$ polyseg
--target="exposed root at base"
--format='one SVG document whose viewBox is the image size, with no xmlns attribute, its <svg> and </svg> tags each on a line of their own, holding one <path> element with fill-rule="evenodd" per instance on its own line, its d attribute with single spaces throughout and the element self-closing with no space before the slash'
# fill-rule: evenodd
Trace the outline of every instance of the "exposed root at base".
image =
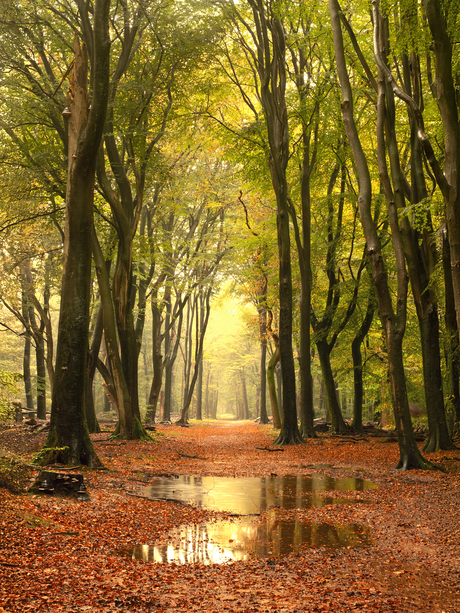
<svg viewBox="0 0 460 613">
<path fill-rule="evenodd" d="M 438 470 L 442 472 L 447 472 L 444 466 L 435 464 L 430 462 L 421 456 L 415 459 L 407 455 L 402 457 L 396 466 L 396 470 L 400 471 L 413 470 Z"/>
<path fill-rule="evenodd" d="M 116 440 L 120 439 L 127 440 L 132 440 L 149 441 L 153 440 L 152 438 L 138 419 L 135 419 L 131 433 L 128 433 L 124 436 L 121 435 L 119 421 L 117 424 L 114 431 L 109 438 L 111 440 Z"/>
<path fill-rule="evenodd" d="M 291 445 L 304 444 L 305 442 L 298 431 L 298 433 L 286 433 L 282 431 L 274 442 L 275 445 Z"/>
</svg>

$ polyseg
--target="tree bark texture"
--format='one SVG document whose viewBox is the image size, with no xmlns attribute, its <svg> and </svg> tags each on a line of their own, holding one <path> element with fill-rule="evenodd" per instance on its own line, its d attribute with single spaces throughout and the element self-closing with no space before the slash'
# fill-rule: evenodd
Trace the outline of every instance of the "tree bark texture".
<svg viewBox="0 0 460 613">
<path fill-rule="evenodd" d="M 413 432 L 410 416 L 403 363 L 402 346 L 405 324 L 405 316 L 407 289 L 408 281 L 394 203 L 389 209 L 390 222 L 397 266 L 398 285 L 397 294 L 397 312 L 393 310 L 385 265 L 382 256 L 380 242 L 374 220 L 371 213 L 372 190 L 368 164 L 359 137 L 354 118 L 353 105 L 353 97 L 345 57 L 340 20 L 340 10 L 337 0 L 329 0 L 329 9 L 332 26 L 337 67 L 342 93 L 342 113 L 347 135 L 356 166 L 359 184 L 358 204 L 361 222 L 366 240 L 379 307 L 380 316 L 386 339 L 389 365 L 389 375 L 392 394 L 395 424 L 398 438 L 400 457 L 397 467 L 403 469 L 414 468 L 431 468 L 430 464 L 423 458 L 418 449 Z"/>
<path fill-rule="evenodd" d="M 374 19 L 378 19 L 378 39 L 375 51 L 379 65 L 378 89 L 380 102 L 378 108 L 383 119 L 377 124 L 383 127 L 377 133 L 378 140 L 380 173 L 385 193 L 390 207 L 394 204 L 399 212 L 399 224 L 401 235 L 401 243 L 403 247 L 418 319 L 421 340 L 425 398 L 429 428 L 429 435 L 424 447 L 425 451 L 436 451 L 440 448 L 451 449 L 452 445 L 445 417 L 439 336 L 439 326 L 436 295 L 430 281 L 437 255 L 434 240 L 430 239 L 428 225 L 424 231 L 424 236 L 420 237 L 418 231 L 413 228 L 407 216 L 404 212 L 406 205 L 403 183 L 404 179 L 401 167 L 395 124 L 396 112 L 394 100 L 394 94 L 387 76 L 389 68 L 385 65 L 389 50 L 387 19 L 376 9 Z M 410 106 L 408 107 L 411 127 L 411 168 L 412 172 L 411 199 L 412 204 L 416 204 L 427 195 L 423 172 L 423 167 L 415 120 Z M 391 180 L 388 174 L 385 161 L 385 139 L 388 152 Z M 414 57 L 412 73 L 416 72 L 417 63 Z M 406 95 L 413 94 L 410 88 Z M 405 88 L 412 86 L 408 81 Z"/>
<path fill-rule="evenodd" d="M 443 4 L 438 0 L 424 0 L 425 12 L 432 36 L 436 61 L 436 77 L 433 89 L 442 119 L 444 130 L 444 160 L 443 175 L 439 177 L 438 182 L 443 193 L 446 209 L 446 218 L 450 248 L 453 293 L 457 320 L 457 328 L 460 333 L 460 130 L 457 103 L 456 83 L 454 82 L 452 48 L 453 42 L 450 37 L 447 27 L 446 16 L 443 11 Z"/>
<path fill-rule="evenodd" d="M 375 307 L 375 296 L 373 288 L 371 287 L 369 295 L 366 313 L 361 325 L 354 338 L 351 346 L 353 365 L 354 394 L 352 428 L 358 432 L 363 432 L 362 416 L 363 412 L 363 399 L 364 395 L 363 386 L 363 363 L 362 359 L 361 346 L 370 328 L 374 317 Z"/>
<path fill-rule="evenodd" d="M 91 107 L 89 111 L 86 53 L 76 37 L 74 44 L 75 56 L 74 71 L 68 98 L 68 106 L 71 112 L 69 120 L 68 175 L 67 183 L 64 258 L 55 377 L 52 404 L 50 430 L 45 446 L 48 450 L 39 462 L 44 465 L 50 463 L 81 464 L 96 466 L 100 464 L 89 436 L 85 414 L 85 382 L 87 371 L 91 269 L 91 239 L 93 227 L 93 201 L 96 159 L 102 136 L 108 100 L 110 43 L 109 32 L 109 16 L 110 0 L 94 0 L 94 59 Z"/>
<path fill-rule="evenodd" d="M 275 369 L 280 357 L 279 345 L 276 344 L 274 353 L 270 359 L 267 369 L 267 381 L 269 392 L 273 422 L 274 429 L 281 429 L 282 425 L 279 408 L 275 376 Z"/>
<path fill-rule="evenodd" d="M 302 442 L 297 420 L 296 393 L 296 381 L 292 342 L 292 323 L 293 317 L 292 290 L 291 251 L 288 198 L 288 186 L 286 172 L 289 155 L 289 136 L 286 97 L 285 36 L 283 26 L 271 7 L 265 7 L 262 0 L 249 0 L 256 26 L 257 37 L 257 68 L 260 80 L 261 101 L 264 112 L 268 135 L 270 153 L 269 158 L 269 165 L 273 189 L 277 203 L 277 227 L 279 262 L 279 344 L 282 378 L 283 418 L 281 431 L 276 441 L 277 444 L 296 444 Z"/>
</svg>

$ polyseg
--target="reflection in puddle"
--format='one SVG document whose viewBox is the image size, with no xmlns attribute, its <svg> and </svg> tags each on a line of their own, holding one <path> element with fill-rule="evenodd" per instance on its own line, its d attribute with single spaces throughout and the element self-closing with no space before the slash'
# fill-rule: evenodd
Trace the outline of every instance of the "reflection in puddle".
<svg viewBox="0 0 460 613">
<path fill-rule="evenodd" d="M 180 527 L 170 532 L 167 543 L 163 545 L 138 545 L 132 549 L 121 552 L 133 559 L 149 562 L 188 564 L 198 563 L 205 564 L 219 564 L 236 561 L 242 561 L 254 558 L 278 558 L 308 547 L 362 547 L 370 544 L 370 533 L 369 528 L 355 524 L 301 523 L 296 520 L 278 520 L 272 511 L 264 524 L 249 518 Z"/>
<path fill-rule="evenodd" d="M 241 515 L 258 514 L 272 507 L 280 507 L 284 509 L 300 509 L 316 507 L 343 501 L 332 497 L 325 497 L 322 493 L 330 491 L 362 491 L 376 488 L 375 484 L 370 481 L 359 478 L 344 478 L 292 476 L 240 478 L 206 477 L 185 476 L 156 479 L 144 490 L 144 495 L 153 499 L 175 500 L 213 510 Z"/>
<path fill-rule="evenodd" d="M 295 519 L 279 519 L 277 509 L 302 509 L 347 502 L 354 503 L 355 499 L 343 499 L 323 495 L 327 491 L 363 491 L 377 487 L 374 483 L 358 478 L 344 478 L 291 476 L 258 478 L 182 477 L 176 478 L 163 478 L 154 480 L 150 486 L 144 490 L 144 495 L 154 499 L 174 500 L 222 512 L 250 516 L 267 512 L 265 521 L 249 517 L 211 522 L 205 524 L 180 526 L 169 533 L 165 544 L 141 545 L 118 552 L 134 559 L 152 562 L 187 564 L 217 564 L 253 558 L 281 557 L 308 547 L 361 547 L 370 545 L 370 529 L 358 524 L 302 523 Z"/>
</svg>

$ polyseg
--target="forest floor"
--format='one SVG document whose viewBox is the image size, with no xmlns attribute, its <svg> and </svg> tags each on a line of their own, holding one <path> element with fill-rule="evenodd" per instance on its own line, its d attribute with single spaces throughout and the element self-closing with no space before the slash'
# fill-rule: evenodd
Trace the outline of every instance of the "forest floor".
<svg viewBox="0 0 460 613">
<path fill-rule="evenodd" d="M 397 443 L 371 437 L 349 439 L 324 435 L 303 445 L 285 447 L 282 453 L 269 452 L 275 436 L 273 428 L 249 422 L 205 422 L 186 428 L 159 424 L 151 442 L 108 441 L 109 432 L 92 435 L 96 450 L 108 471 L 83 470 L 89 493 L 89 501 L 26 494 L 14 495 L 0 488 L 0 613 L 126 611 L 169 613 L 189 612 L 269 612 L 288 613 L 310 611 L 342 613 L 354 611 L 410 613 L 460 613 L 460 450 L 427 454 L 431 460 L 443 464 L 447 471 L 394 471 L 398 458 Z M 157 476 L 176 475 L 227 477 L 270 476 L 275 474 L 332 477 L 363 477 L 377 483 L 377 489 L 338 493 L 350 499 L 344 503 L 292 511 L 299 522 L 324 522 L 334 525 L 358 524 L 370 532 L 370 545 L 336 548 L 307 546 L 285 556 L 207 565 L 184 565 L 138 561 L 118 553 L 124 548 L 161 541 L 173 526 L 198 523 L 222 517 L 219 513 L 174 502 L 151 500 L 142 497 L 143 488 Z M 19 453 L 29 461 L 44 442 L 45 434 L 31 434 L 21 427 L 0 431 L 0 446 Z"/>
</svg>

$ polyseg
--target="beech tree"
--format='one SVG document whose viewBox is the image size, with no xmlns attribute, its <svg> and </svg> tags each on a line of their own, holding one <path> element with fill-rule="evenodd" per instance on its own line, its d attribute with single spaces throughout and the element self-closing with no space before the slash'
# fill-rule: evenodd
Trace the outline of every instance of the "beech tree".
<svg viewBox="0 0 460 613">
<path fill-rule="evenodd" d="M 251 63 L 252 69 L 258 78 L 257 89 L 261 106 L 263 111 L 268 143 L 268 165 L 277 206 L 277 229 L 279 264 L 279 342 L 282 379 L 283 409 L 283 421 L 281 431 L 276 441 L 277 444 L 294 444 L 302 441 L 297 421 L 297 408 L 296 381 L 293 351 L 293 295 L 292 284 L 289 194 L 287 176 L 287 168 L 289 157 L 289 130 L 286 99 L 286 44 L 284 28 L 276 7 L 261 0 L 247 0 L 252 14 L 253 25 L 246 19 L 234 4 L 233 9 L 237 24 L 245 29 L 254 46 L 245 42 L 245 38 L 241 35 L 240 40 Z"/>
<path fill-rule="evenodd" d="M 429 468 L 430 464 L 422 456 L 416 443 L 411 421 L 405 378 L 402 345 L 405 330 L 408 277 L 406 269 L 404 252 L 400 233 L 395 202 L 389 202 L 389 218 L 393 245 L 396 261 L 398 283 L 396 309 L 393 308 L 387 273 L 375 222 L 371 214 L 372 186 L 368 163 L 362 145 L 355 120 L 353 104 L 353 95 L 346 63 L 340 17 L 340 8 L 337 0 L 329 0 L 329 6 L 337 64 L 337 68 L 343 98 L 342 113 L 347 135 L 356 165 L 359 187 L 358 203 L 361 222 L 367 244 L 367 251 L 371 266 L 379 307 L 380 316 L 386 339 L 389 373 L 392 395 L 395 424 L 398 438 L 400 457 L 398 464 L 399 469 L 418 468 Z M 377 129 L 382 129 L 383 116 L 382 97 L 379 97 L 378 118 Z"/>
<path fill-rule="evenodd" d="M 100 464 L 88 433 L 85 415 L 85 387 L 88 344 L 91 272 L 91 252 L 88 248 L 93 230 L 93 204 L 96 161 L 104 127 L 109 91 L 110 52 L 109 21 L 110 0 L 95 0 L 93 28 L 93 63 L 91 88 L 92 96 L 88 96 L 87 55 L 76 34 L 74 41 L 75 61 L 68 96 L 68 130 L 69 134 L 64 257 L 58 337 L 56 355 L 55 381 L 52 401 L 50 430 L 39 462 L 43 465 L 50 463 L 81 464 L 96 466 Z M 88 7 L 80 2 L 81 19 L 89 19 Z"/>
</svg>

